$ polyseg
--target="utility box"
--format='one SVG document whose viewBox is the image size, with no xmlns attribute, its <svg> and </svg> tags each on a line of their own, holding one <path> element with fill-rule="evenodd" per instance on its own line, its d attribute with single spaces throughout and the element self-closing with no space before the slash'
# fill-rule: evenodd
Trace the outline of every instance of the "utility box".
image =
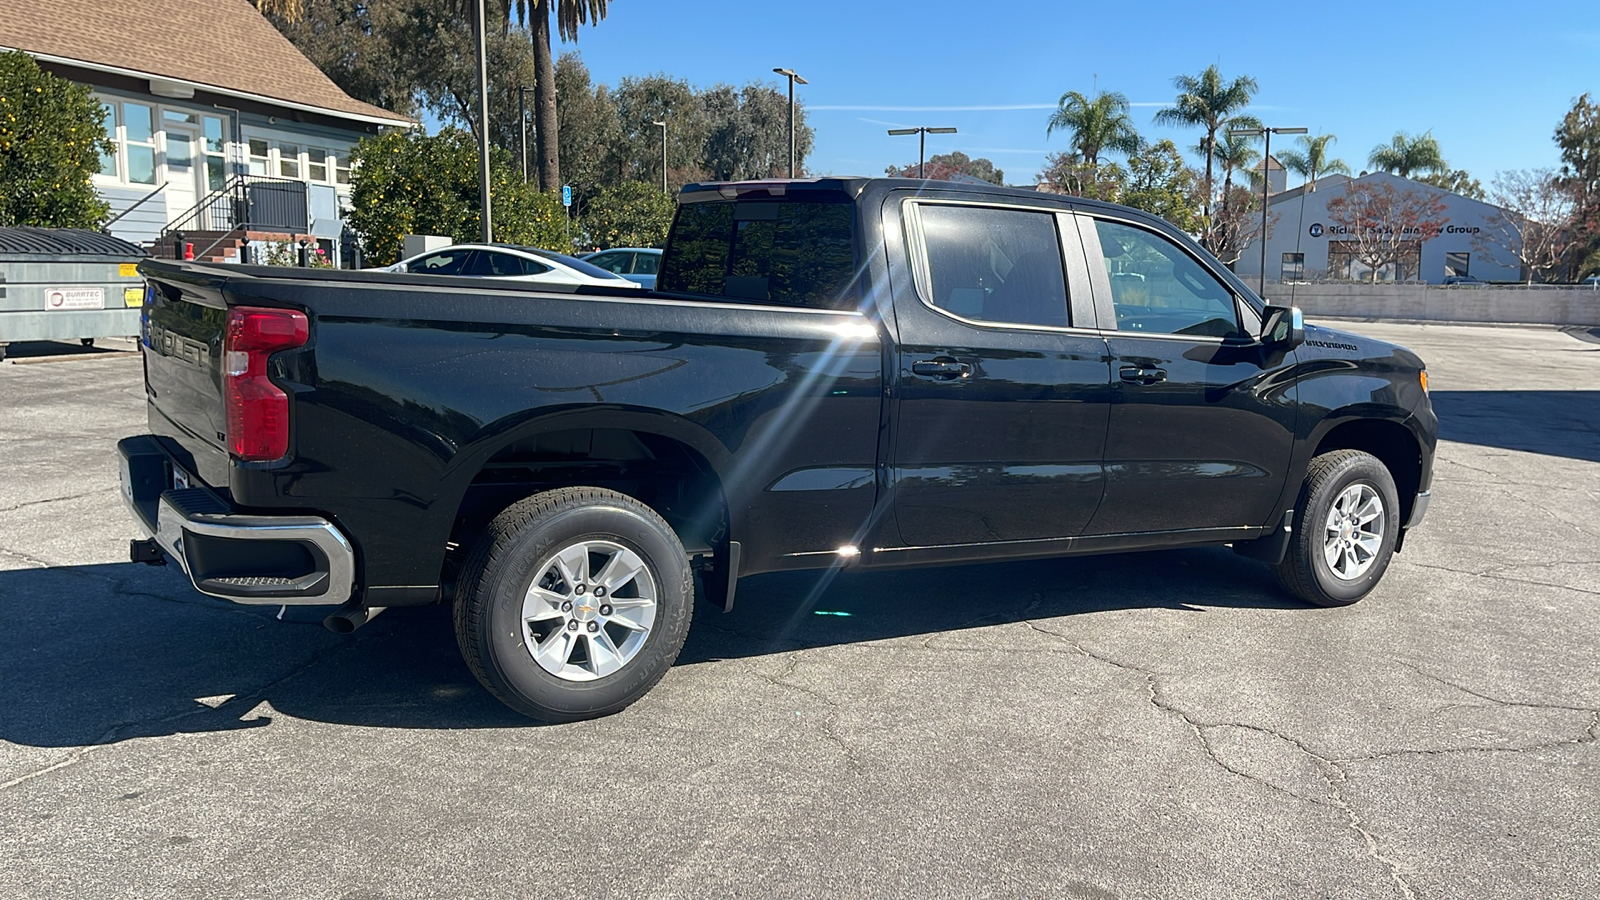
<svg viewBox="0 0 1600 900">
<path fill-rule="evenodd" d="M 444 248 L 453 244 L 452 239 L 444 236 L 430 235 L 408 235 L 403 238 L 403 249 L 401 259 L 403 260 Z"/>
<path fill-rule="evenodd" d="M 136 268 L 147 252 L 132 243 L 85 229 L 0 228 L 0 359 L 8 342 L 77 339 L 90 344 L 95 338 L 139 335 L 144 283 Z"/>
</svg>

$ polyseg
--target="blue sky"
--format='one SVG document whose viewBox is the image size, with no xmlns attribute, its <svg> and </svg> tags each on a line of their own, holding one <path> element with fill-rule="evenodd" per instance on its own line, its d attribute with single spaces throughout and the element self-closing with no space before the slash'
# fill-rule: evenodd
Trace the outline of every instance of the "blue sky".
<svg viewBox="0 0 1600 900">
<path fill-rule="evenodd" d="M 1253 75 L 1261 86 L 1253 111 L 1270 125 L 1301 126 L 1338 135 L 1333 152 L 1359 172 L 1372 148 L 1398 130 L 1434 132 L 1448 161 L 1485 182 L 1497 170 L 1557 165 L 1552 131 L 1576 95 L 1600 91 L 1600 25 L 1591 2 L 1455 2 L 1233 3 L 1123 2 L 895 3 L 831 0 L 791 3 L 727 0 L 676 3 L 612 0 L 609 17 L 597 27 L 585 27 L 576 45 L 596 81 L 614 85 L 623 76 L 662 72 L 701 85 L 777 79 L 773 66 L 792 67 L 812 83 L 798 88 L 818 137 L 809 165 L 812 173 L 881 175 L 886 165 L 916 162 L 916 137 L 888 137 L 885 128 L 911 125 L 956 126 L 958 135 L 929 135 L 928 154 L 956 149 L 994 160 L 1011 184 L 1031 181 L 1048 153 L 1067 149 L 1064 135 L 1045 136 L 1046 119 L 1064 91 L 1118 90 L 1127 96 L 1142 135 L 1173 138 L 1188 149 L 1199 132 L 1156 128 L 1150 118 L 1175 95 L 1171 78 L 1217 63 L 1225 76 Z"/>
</svg>

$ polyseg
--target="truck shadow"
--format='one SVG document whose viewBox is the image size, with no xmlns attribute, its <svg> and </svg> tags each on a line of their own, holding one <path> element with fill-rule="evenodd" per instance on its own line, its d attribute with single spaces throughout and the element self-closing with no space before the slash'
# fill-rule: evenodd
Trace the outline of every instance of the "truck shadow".
<svg viewBox="0 0 1600 900">
<path fill-rule="evenodd" d="M 288 610 L 280 620 L 278 607 L 243 608 L 197 595 L 177 570 L 120 564 L 0 572 L 0 741 L 36 747 L 74 747 L 181 733 L 219 732 L 268 726 L 276 714 L 329 723 L 401 728 L 525 728 L 531 723 L 503 707 L 476 682 L 457 652 L 448 608 L 439 606 L 389 611 L 351 636 L 334 636 L 319 625 L 325 609 Z M 796 572 L 754 577 L 741 582 L 737 608 L 728 614 L 699 603 L 680 667 L 802 649 L 1129 608 L 1205 609 L 1243 607 L 1303 611 L 1278 590 L 1267 569 L 1220 548 L 892 572 Z"/>
<path fill-rule="evenodd" d="M 1434 391 L 1430 399 L 1440 422 L 1440 439 L 1445 440 L 1600 462 L 1600 391 L 1571 391 L 1513 390 L 1509 391 Z"/>
</svg>

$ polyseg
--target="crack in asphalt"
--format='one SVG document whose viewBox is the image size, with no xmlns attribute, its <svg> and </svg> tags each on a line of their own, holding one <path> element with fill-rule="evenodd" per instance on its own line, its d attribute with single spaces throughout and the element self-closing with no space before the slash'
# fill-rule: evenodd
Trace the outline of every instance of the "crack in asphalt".
<svg viewBox="0 0 1600 900">
<path fill-rule="evenodd" d="M 352 646 L 353 641 L 346 640 L 322 648 L 312 653 L 302 664 L 246 693 L 238 694 L 215 708 L 207 706 L 197 709 L 187 709 L 171 714 L 154 718 L 136 718 L 114 724 L 94 740 L 73 750 L 68 756 L 49 765 L 21 775 L 0 784 L 0 791 L 6 791 L 43 776 L 79 763 L 93 752 L 115 746 L 125 737 L 136 737 L 150 734 L 153 729 L 160 729 L 197 717 L 215 718 L 220 713 L 227 716 L 232 710 L 241 710 L 238 719 L 267 700 L 267 694 L 278 686 L 304 673 L 334 653 Z M 268 724 L 269 719 L 247 728 Z M 173 729 L 173 733 L 180 733 L 183 729 Z"/>
<path fill-rule="evenodd" d="M 46 561 L 20 551 L 10 549 L 4 547 L 0 547 L 0 553 L 21 561 L 33 567 L 47 569 L 56 567 Z"/>
<path fill-rule="evenodd" d="M 102 488 L 77 494 L 66 496 L 27 501 L 0 508 L 0 513 L 4 513 L 35 506 L 84 498 L 104 494 L 113 493 L 108 489 Z"/>
<path fill-rule="evenodd" d="M 1534 565 L 1551 565 L 1563 563 L 1521 563 L 1489 568 L 1482 571 L 1475 571 L 1437 564 L 1423 563 L 1412 561 L 1404 561 L 1405 565 L 1450 572 L 1474 577 L 1505 581 L 1519 584 L 1548 587 L 1591 595 L 1600 596 L 1600 591 L 1583 588 L 1568 584 L 1560 584 L 1499 574 L 1506 569 Z M 1591 564 L 1596 561 L 1586 560 L 1576 564 Z"/>
<path fill-rule="evenodd" d="M 1144 678 L 1149 701 L 1153 707 L 1184 722 L 1195 736 L 1207 757 L 1216 765 L 1228 772 L 1299 801 L 1335 808 L 1345 815 L 1347 827 L 1362 839 L 1369 857 L 1384 866 L 1396 887 L 1407 900 L 1416 900 L 1416 894 L 1405 876 L 1402 863 L 1384 853 L 1381 843 L 1344 795 L 1339 786 L 1349 781 L 1349 775 L 1339 761 L 1316 752 L 1295 737 L 1262 726 L 1233 722 L 1202 722 L 1180 708 L 1163 694 L 1159 682 L 1159 673 L 1130 664 L 1091 650 L 1064 634 L 1050 630 L 1030 621 L 1024 621 L 1028 628 L 1062 642 L 1084 657 Z M 1295 747 L 1319 764 L 1316 772 L 1328 787 L 1330 801 L 1324 802 L 1305 797 L 1228 764 L 1217 752 L 1206 730 L 1225 727 L 1239 728 L 1275 737 Z"/>
<path fill-rule="evenodd" d="M 798 653 L 790 657 L 782 672 L 772 675 L 753 669 L 749 672 L 760 680 L 779 688 L 794 691 L 813 698 L 836 713 L 841 709 L 840 705 L 825 693 L 787 680 L 795 671 L 803 659 Z M 855 750 L 839 731 L 834 720 L 823 721 L 821 733 L 826 740 L 838 747 L 844 755 L 849 768 L 858 774 L 865 773 L 865 765 Z"/>
</svg>

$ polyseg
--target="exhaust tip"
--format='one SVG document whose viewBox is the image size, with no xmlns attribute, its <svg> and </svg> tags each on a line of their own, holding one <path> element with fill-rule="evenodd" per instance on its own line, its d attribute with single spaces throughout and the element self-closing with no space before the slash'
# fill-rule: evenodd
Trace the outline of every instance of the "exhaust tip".
<svg viewBox="0 0 1600 900">
<path fill-rule="evenodd" d="M 383 611 L 384 607 L 354 607 L 348 608 L 343 607 L 323 620 L 324 627 L 336 634 L 350 634 L 374 618 Z"/>
</svg>

